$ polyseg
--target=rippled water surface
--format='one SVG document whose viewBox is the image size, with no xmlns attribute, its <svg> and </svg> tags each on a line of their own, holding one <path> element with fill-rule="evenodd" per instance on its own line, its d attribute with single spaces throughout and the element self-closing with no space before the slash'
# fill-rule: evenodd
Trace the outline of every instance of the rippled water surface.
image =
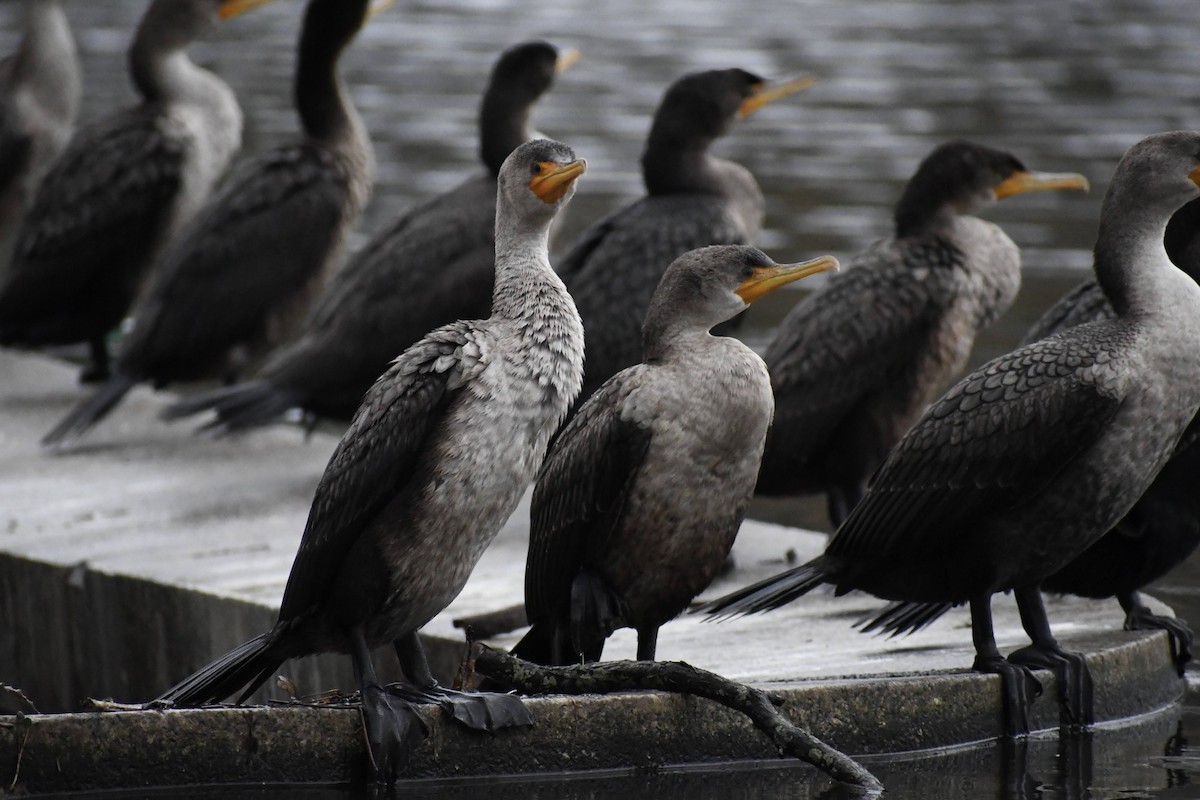
<svg viewBox="0 0 1200 800">
<path fill-rule="evenodd" d="M 651 112 L 667 83 L 688 70 L 740 66 L 771 77 L 811 74 L 814 87 L 745 119 L 716 149 L 753 169 L 768 196 L 768 223 L 759 244 L 782 261 L 824 252 L 848 257 L 889 230 L 889 209 L 918 160 L 943 139 L 962 136 L 1013 151 L 1033 169 L 1083 171 L 1094 183 L 1091 195 L 1038 194 L 1013 198 L 988 211 L 1024 249 L 1027 279 L 1018 305 L 979 344 L 977 359 L 1008 349 L 1046 305 L 1086 273 L 1100 200 L 1119 155 L 1142 136 L 1163 130 L 1200 126 L 1197 5 L 1189 0 L 1046 0 L 901 1 L 607 0 L 400 2 L 370 23 L 345 60 L 345 73 L 374 140 L 379 164 L 377 194 L 360 227 L 359 242 L 388 223 L 404 206 L 455 184 L 477 166 L 474 120 L 479 91 L 495 54 L 509 44 L 537 36 L 582 50 L 583 57 L 544 99 L 534 118 L 539 130 L 572 144 L 591 163 L 562 234 L 564 242 L 590 221 L 640 192 L 638 159 Z M 1200 740 L 1196 713 L 1190 706 L 1135 726 L 1060 743 L 1053 738 L 1011 753 L 995 747 L 871 764 L 889 787 L 889 798 L 1031 797 L 1156 798 L 1200 797 L 1194 782 L 1200 763 L 1186 739 Z M 193 50 L 196 59 L 220 72 L 240 95 L 247 113 L 247 153 L 277 144 L 296 133 L 290 102 L 290 73 L 302 2 L 281 0 L 224 23 Z M 596 777 L 570 784 L 491 786 L 488 797 L 816 797 L 822 790 L 797 770 L 775 766 L 751 771 Z M 132 0 L 66 0 L 86 68 L 83 117 L 90 120 L 132 100 L 122 54 L 145 3 Z M 1194 565 L 1165 580 L 1160 593 L 1194 620 L 1200 620 Z M 751 312 L 748 336 L 758 343 L 796 295 L 784 291 Z M 815 526 L 824 520 L 808 503 L 761 506 L 758 513 Z M 19 3 L 0 2 L 0 52 L 13 49 Z M 410 796 L 477 796 L 481 787 L 412 787 Z M 292 791 L 251 796 L 343 796 Z"/>
</svg>

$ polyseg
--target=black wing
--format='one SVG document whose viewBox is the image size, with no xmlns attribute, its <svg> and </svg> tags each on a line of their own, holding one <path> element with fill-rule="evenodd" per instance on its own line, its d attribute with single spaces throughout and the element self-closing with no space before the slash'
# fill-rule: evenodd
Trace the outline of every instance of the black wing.
<svg viewBox="0 0 1200 800">
<path fill-rule="evenodd" d="M 122 354 L 123 368 L 132 373 L 165 379 L 201 377 L 232 346 L 263 337 L 271 315 L 299 295 L 320 275 L 343 231 L 343 221 L 350 209 L 348 174 L 324 149 L 301 143 L 253 161 L 236 172 L 165 253 L 146 298 L 134 314 L 136 326 Z M 193 364 L 201 374 L 188 374 Z"/>
<path fill-rule="evenodd" d="M 627 372 L 607 383 L 578 412 L 559 435 L 542 468 L 532 497 L 530 542 L 525 583 L 527 613 L 531 621 L 560 619 L 568 609 L 571 582 L 592 553 L 601 552 L 611 532 L 620 522 L 628 496 L 642 466 L 652 435 L 649 429 L 622 417 L 622 404 L 630 388 Z"/>
<path fill-rule="evenodd" d="M 895 384 L 902 374 L 912 371 L 913 362 L 928 343 L 940 316 L 940 288 L 935 278 L 917 279 L 911 269 L 903 265 L 895 252 L 883 248 L 859 259 L 858 265 L 835 277 L 825 289 L 805 297 L 784 319 L 765 355 L 777 406 L 770 436 L 770 452 L 791 460 L 804 459 L 824 442 L 864 399 L 879 392 L 908 390 Z"/>
<path fill-rule="evenodd" d="M 463 387 L 480 368 L 479 348 L 467 323 L 460 323 L 434 331 L 401 355 L 368 392 L 351 425 L 339 443 L 319 483 L 300 546 L 282 600 L 280 620 L 290 620 L 304 615 L 323 602 L 324 593 L 360 534 L 384 505 L 394 498 L 412 478 L 428 438 Z"/>
<path fill-rule="evenodd" d="M 869 491 L 831 540 L 826 555 L 886 561 L 892 553 L 914 558 L 942 552 L 963 534 L 963 526 L 1016 506 L 1041 492 L 1055 476 L 1095 441 L 1121 405 L 1121 388 L 1084 380 L 1080 374 L 1098 361 L 1094 350 L 1081 346 L 1077 337 L 1059 336 L 1024 347 L 993 360 L 957 384 L 929 409 L 892 452 L 874 478 Z"/>
</svg>

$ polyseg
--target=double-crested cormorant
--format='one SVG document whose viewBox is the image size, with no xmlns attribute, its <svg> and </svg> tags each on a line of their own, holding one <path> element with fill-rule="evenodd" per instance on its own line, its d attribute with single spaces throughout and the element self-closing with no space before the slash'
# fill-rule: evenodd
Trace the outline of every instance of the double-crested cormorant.
<svg viewBox="0 0 1200 800">
<path fill-rule="evenodd" d="M 1200 495 L 1195 486 L 1200 470 L 1200 449 L 1194 445 L 1200 434 L 1200 423 L 1194 418 L 1173 454 L 1138 502 L 1107 534 L 1063 568 L 1043 580 L 1043 590 L 1100 599 L 1116 597 L 1126 613 L 1126 630 L 1163 629 L 1169 634 L 1180 675 L 1191 656 L 1192 632 L 1184 620 L 1152 614 L 1138 591 L 1167 573 L 1190 555 L 1200 543 Z M 1096 280 L 1088 280 L 1077 286 L 1049 309 L 1028 332 L 1021 344 L 1032 343 L 1076 325 L 1113 319 L 1116 315 Z M 1200 200 L 1194 200 L 1173 214 L 1163 244 L 1173 263 L 1195 280 L 1200 273 Z M 866 628 L 894 634 L 910 633 L 929 624 L 950 608 L 945 604 L 897 603 L 880 613 Z"/>
<path fill-rule="evenodd" d="M 996 320 L 1012 303 L 1020 286 L 1020 252 L 1001 228 L 972 214 L 1001 198 L 1036 189 L 1087 188 L 1083 176 L 1030 173 L 1013 155 L 961 140 L 939 146 L 920 163 L 895 209 L 895 236 L 877 243 L 856 259 L 851 268 L 799 303 L 786 315 L 765 355 L 775 393 L 776 414 L 765 451 L 756 492 L 763 495 L 785 495 L 827 491 L 830 522 L 839 526 L 862 495 L 868 478 L 922 412 L 966 366 L 976 333 Z"/>
<path fill-rule="evenodd" d="M 764 79 L 738 68 L 687 74 L 668 88 L 656 112 L 641 161 L 647 195 L 589 227 L 557 265 L 584 319 L 588 349 L 581 402 L 619 370 L 641 361 L 642 324 L 653 294 L 667 266 L 683 252 L 712 244 L 749 244 L 762 225 L 764 206 L 762 194 L 751 173 L 739 164 L 710 155 L 709 146 L 728 131 L 735 119 L 810 83 L 801 79 L 769 88 Z"/>
<path fill-rule="evenodd" d="M 0 244 L 5 250 L 0 256 L 0 264 L 7 261 L 11 239 L 39 180 L 68 141 L 78 110 L 81 92 L 81 78 L 75 42 L 60 0 L 27 0 L 25 31 L 17 52 L 0 62 Z"/>
<path fill-rule="evenodd" d="M 184 49 L 219 17 L 237 14 L 246 0 L 153 0 L 142 20 L 129 53 L 131 77 L 144 102 L 80 131 L 46 173 L 17 237 L 11 267 L 0 287 L 0 345 L 90 344 L 91 362 L 82 373 L 83 380 L 103 380 L 109 375 L 105 336 L 126 314 L 159 247 L 197 210 L 241 143 L 242 114 L 232 90 L 218 77 L 190 61 Z"/>
<path fill-rule="evenodd" d="M 1078 724 L 1092 721 L 1090 681 L 1083 656 L 1063 650 L 1051 633 L 1039 589 L 1042 582 L 1094 543 L 1128 512 L 1166 462 L 1200 403 L 1200 287 L 1170 262 L 1163 246 L 1164 230 L 1173 212 L 1197 195 L 1200 184 L 1200 133 L 1178 132 L 1151 136 L 1131 148 L 1118 166 L 1104 202 L 1094 257 L 1096 277 L 1117 314 L 1116 319 L 1077 326 L 994 359 L 955 385 L 924 414 L 887 457 L 865 494 L 818 558 L 709 604 L 709 611 L 727 613 L 761 611 L 782 606 L 821 583 L 834 583 L 839 593 L 859 588 L 883 598 L 920 603 L 970 603 L 976 671 L 999 673 L 1003 679 L 1007 734 L 1028 731 L 1027 709 L 1033 684 L 1030 666 L 1055 669 L 1069 716 Z M 1032 645 L 1002 658 L 993 638 L 990 602 L 993 593 L 1012 589 Z"/>
<path fill-rule="evenodd" d="M 184 399 L 167 410 L 168 419 L 214 409 L 218 416 L 207 427 L 224 433 L 268 423 L 290 408 L 301 408 L 309 414 L 349 419 L 374 380 L 397 355 L 432 328 L 459 319 L 479 318 L 488 314 L 494 277 L 494 235 L 496 204 L 496 177 L 505 158 L 520 144 L 531 139 L 528 123 L 531 108 L 573 57 L 541 41 L 511 47 L 496 61 L 479 114 L 480 151 L 486 170 L 448 192 L 410 210 L 363 249 L 331 279 L 296 341 L 276 353 L 252 381 Z"/>
<path fill-rule="evenodd" d="M 613 375 L 578 411 L 554 441 L 537 481 L 532 500 L 530 543 L 526 574 L 526 610 L 533 627 L 512 653 L 539 663 L 564 664 L 600 660 L 606 637 L 621 626 L 637 630 L 639 660 L 654 660 L 658 627 L 682 612 L 719 572 L 733 543 L 752 493 L 773 404 L 769 376 L 761 359 L 737 339 L 710 335 L 708 331 L 780 285 L 838 266 L 830 256 L 799 264 L 778 265 L 756 248 L 745 246 L 711 246 L 683 254 L 668 267 L 650 305 L 644 325 L 644 362 Z"/>
<path fill-rule="evenodd" d="M 458 697 L 438 687 L 429 672 L 417 631 L 459 594 L 475 564 L 535 476 L 550 437 L 578 391 L 582 379 L 583 329 L 571 298 L 548 262 L 547 245 L 550 224 L 586 167 L 567 146 L 540 139 L 519 146 L 505 161 L 498 179 L 495 274 L 492 317 L 481 321 L 459 321 L 432 331 L 398 357 L 367 394 L 320 481 L 275 627 L 198 671 L 161 697 L 180 705 L 196 705 L 252 692 L 286 659 L 324 650 L 351 654 L 362 696 L 367 736 L 379 777 L 391 781 L 407 749 L 424 735 L 424 726 L 408 701 L 484 703 L 512 716 L 515 698 Z M 410 686 L 384 690 L 376 679 L 369 650 L 392 642 Z"/>
<path fill-rule="evenodd" d="M 305 138 L 249 161 L 228 179 L 213 199 L 164 251 L 146 291 L 133 312 L 133 328 L 121 349 L 113 376 L 42 439 L 45 445 L 63 445 L 75 440 L 108 414 L 134 385 L 145 380 L 159 387 L 172 382 L 235 374 L 240 366 L 282 341 L 301 321 L 310 301 L 339 260 L 343 241 L 367 202 L 373 181 L 374 161 L 370 140 L 338 74 L 338 58 L 369 16 L 369 0 L 309 0 L 300 38 L 294 92 Z"/>
</svg>

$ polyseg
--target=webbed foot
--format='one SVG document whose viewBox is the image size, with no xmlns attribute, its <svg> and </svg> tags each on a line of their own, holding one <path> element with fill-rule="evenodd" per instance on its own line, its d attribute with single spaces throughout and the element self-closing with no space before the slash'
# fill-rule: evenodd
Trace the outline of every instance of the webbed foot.
<svg viewBox="0 0 1200 800">
<path fill-rule="evenodd" d="M 428 729 L 424 721 L 414 707 L 377 684 L 369 684 L 362 689 L 361 694 L 364 731 L 367 739 L 372 764 L 377 780 L 392 785 L 413 749 L 428 736 Z"/>
<path fill-rule="evenodd" d="M 471 729 L 491 732 L 504 728 L 529 726 L 533 724 L 532 716 L 520 697 L 514 694 L 486 692 L 467 692 L 452 690 L 436 685 L 424 688 L 418 688 L 396 682 L 387 687 L 388 692 L 411 703 L 438 704 L 461 724 Z"/>
<path fill-rule="evenodd" d="M 1031 645 L 1011 653 L 1007 659 L 1011 662 L 1030 668 L 1042 668 L 1051 670 L 1055 675 L 1058 683 L 1060 704 L 1066 715 L 1066 727 L 1085 728 L 1094 724 L 1094 688 L 1084 654 L 1065 650 L 1056 645 Z"/>
<path fill-rule="evenodd" d="M 1168 633 L 1172 657 L 1180 677 L 1184 676 L 1186 665 L 1192 658 L 1193 633 L 1190 628 L 1184 621 L 1177 618 L 1154 614 L 1143 605 L 1139 605 L 1128 611 L 1124 624 L 1124 630 L 1164 630 Z"/>
<path fill-rule="evenodd" d="M 1030 730 L 1029 711 L 1034 700 L 1042 694 L 1042 685 L 1027 667 L 1019 663 L 1014 663 L 999 656 L 986 656 L 977 655 L 972 667 L 975 672 L 998 674 L 1002 680 L 1002 695 L 1004 707 L 1005 734 L 1007 738 L 1014 738 L 1028 734 Z"/>
</svg>

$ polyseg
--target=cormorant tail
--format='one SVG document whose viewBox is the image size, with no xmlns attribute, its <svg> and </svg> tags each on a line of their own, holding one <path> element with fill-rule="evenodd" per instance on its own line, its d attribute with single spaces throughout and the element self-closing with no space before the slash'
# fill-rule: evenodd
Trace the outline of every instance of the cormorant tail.
<svg viewBox="0 0 1200 800">
<path fill-rule="evenodd" d="M 116 373 L 90 397 L 83 401 L 40 440 L 43 446 L 52 448 L 65 447 L 75 442 L 113 410 L 128 392 L 138 381 L 132 376 Z"/>
<path fill-rule="evenodd" d="M 861 632 L 878 632 L 892 637 L 911 634 L 924 628 L 931 624 L 952 608 L 954 604 L 950 603 L 897 601 L 890 604 L 877 614 L 863 618 L 857 624 Z"/>
<path fill-rule="evenodd" d="M 239 703 L 256 690 L 286 659 L 272 638 L 273 634 L 269 631 L 240 645 L 199 670 L 170 689 L 158 698 L 159 702 L 170 702 L 177 706 L 189 707 L 221 702 L 240 690 Z"/>
<path fill-rule="evenodd" d="M 821 556 L 804 564 L 758 582 L 699 606 L 696 611 L 722 618 L 773 610 L 789 603 L 823 583 L 831 581 L 834 577 L 835 569 L 825 557 Z"/>
<path fill-rule="evenodd" d="M 290 409 L 299 405 L 299 401 L 293 392 L 265 380 L 258 379 L 185 398 L 167 407 L 161 414 L 163 419 L 170 421 L 209 410 L 216 411 L 215 419 L 201 426 L 200 430 L 220 436 L 271 423 Z"/>
</svg>

